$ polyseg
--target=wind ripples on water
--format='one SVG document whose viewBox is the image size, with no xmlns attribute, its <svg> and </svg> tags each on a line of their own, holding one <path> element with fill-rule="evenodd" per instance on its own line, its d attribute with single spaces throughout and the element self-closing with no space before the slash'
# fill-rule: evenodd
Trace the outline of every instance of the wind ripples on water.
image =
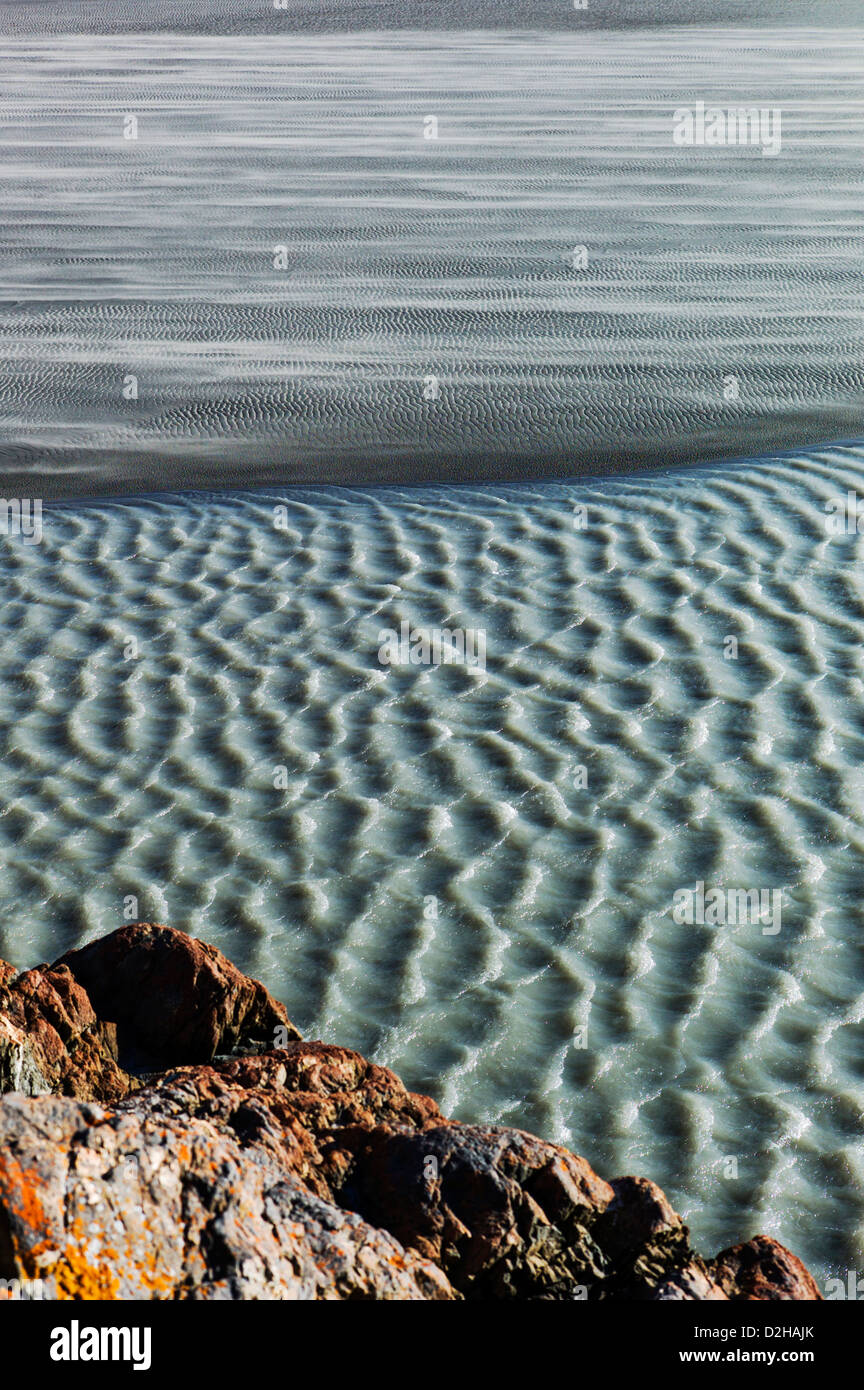
<svg viewBox="0 0 864 1390">
<path fill-rule="evenodd" d="M 852 444 L 762 460 L 592 483 L 199 494 L 47 507 L 42 544 L 4 539 L 0 613 L 0 954 L 24 968 L 119 925 L 129 896 L 141 918 L 168 922 L 212 941 L 280 996 L 306 1034 L 353 1046 L 389 1065 L 460 1118 L 514 1123 L 584 1152 L 603 1173 L 644 1172 L 665 1186 L 708 1249 L 761 1229 L 782 1239 L 821 1274 L 860 1266 L 864 1190 L 861 1171 L 864 825 L 864 535 L 828 536 L 825 503 L 863 485 L 864 447 Z M 680 926 L 671 917 L 674 891 L 697 884 L 783 889 L 782 928 Z M 486 669 L 380 666 L 380 632 L 410 625 L 485 630 Z M 724 658 L 728 636 L 738 637 L 738 660 Z"/>
<path fill-rule="evenodd" d="M 864 296 L 862 37 L 854 31 L 692 28 L 607 32 L 202 36 L 190 34 L 3 39 L 0 86 L 4 222 L 0 253 L 0 475 L 7 493 L 51 497 L 174 487 L 545 477 L 803 447 L 860 433 Z M 754 147 L 680 147 L 673 144 L 673 111 L 698 102 L 780 110 L 783 146 L 775 158 Z M 437 139 L 423 138 L 429 115 L 437 121 Z M 123 138 L 130 115 L 138 138 Z"/>
</svg>

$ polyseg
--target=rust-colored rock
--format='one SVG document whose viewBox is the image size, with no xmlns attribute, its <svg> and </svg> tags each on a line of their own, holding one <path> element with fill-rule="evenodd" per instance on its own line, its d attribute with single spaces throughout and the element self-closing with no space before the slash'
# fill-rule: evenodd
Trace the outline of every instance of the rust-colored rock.
<svg viewBox="0 0 864 1390">
<path fill-rule="evenodd" d="M 286 1028 L 288 1037 L 300 1037 L 288 1019 L 284 1007 L 272 998 L 262 984 L 243 975 L 218 949 L 168 927 L 136 922 L 64 956 L 59 963 L 66 966 L 88 994 L 99 1016 L 116 1023 L 121 1056 L 142 1067 L 187 1062 L 207 1062 L 218 1054 L 259 1045 L 273 1046 L 276 1027 Z"/>
<path fill-rule="evenodd" d="M 431 1099 L 410 1093 L 393 1073 L 344 1048 L 303 1041 L 262 985 L 241 975 L 217 950 L 167 928 L 136 923 L 63 958 L 59 964 L 16 976 L 0 971 L 0 1089 L 20 1092 L 0 1098 L 0 1278 L 43 1278 L 59 1299 L 403 1299 L 682 1300 L 819 1299 L 817 1286 L 798 1259 L 762 1235 L 707 1261 L 691 1248 L 687 1229 L 658 1187 L 646 1179 L 628 1177 L 606 1182 L 582 1158 L 516 1129 L 449 1122 Z M 272 1047 L 278 1027 L 288 1044 Z"/>
<path fill-rule="evenodd" d="M 29 1094 L 52 1093 L 87 1099 L 97 1095 L 109 1101 L 125 1096 L 131 1082 L 118 1065 L 116 1034 L 113 1024 L 97 1017 L 87 994 L 63 965 L 31 969 L 16 976 L 14 969 L 3 962 L 4 969 L 0 974 L 0 1090 Z"/>
<path fill-rule="evenodd" d="M 721 1252 L 713 1263 L 714 1278 L 726 1293 L 727 1298 L 737 1301 L 766 1300 L 806 1301 L 822 1299 L 814 1279 L 800 1260 L 774 1239 L 760 1235 L 748 1241 Z"/>
</svg>

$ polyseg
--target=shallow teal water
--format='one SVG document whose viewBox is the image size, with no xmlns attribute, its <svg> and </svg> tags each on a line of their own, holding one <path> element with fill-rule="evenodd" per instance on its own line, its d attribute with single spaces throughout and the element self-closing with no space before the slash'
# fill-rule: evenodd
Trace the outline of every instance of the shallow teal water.
<svg viewBox="0 0 864 1390">
<path fill-rule="evenodd" d="M 664 1186 L 708 1252 L 761 1229 L 787 1242 L 822 1276 L 862 1266 L 862 1063 L 864 827 L 864 537 L 826 534 L 825 502 L 863 485 L 864 446 L 581 485 L 201 495 L 47 509 L 41 545 L 2 538 L 0 677 L 0 955 L 26 967 L 121 924 L 125 911 L 202 935 L 268 984 L 307 1034 L 354 1046 L 391 1067 L 458 1117 L 514 1123 L 584 1152 L 604 1174 L 646 1173 Z M 378 661 L 379 631 L 401 623 L 485 630 L 486 670 L 451 666 L 386 669 Z M 671 912 L 676 888 L 782 888 L 782 927 L 678 925 Z M 724 658 L 727 636 L 738 636 L 738 660 Z"/>
</svg>

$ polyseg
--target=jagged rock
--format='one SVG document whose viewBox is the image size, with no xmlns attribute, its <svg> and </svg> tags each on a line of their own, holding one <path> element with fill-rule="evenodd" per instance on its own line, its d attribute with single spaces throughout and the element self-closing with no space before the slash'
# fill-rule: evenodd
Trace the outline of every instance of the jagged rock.
<svg viewBox="0 0 864 1390">
<path fill-rule="evenodd" d="M 0 1088 L 31 1092 L 0 1098 L 0 1277 L 43 1278 L 64 1299 L 437 1299 L 654 1300 L 819 1299 L 819 1290 L 799 1260 L 773 1241 L 760 1236 L 707 1262 L 692 1250 L 688 1229 L 653 1182 L 630 1177 L 604 1182 L 584 1159 L 513 1128 L 451 1123 L 429 1098 L 410 1093 L 393 1073 L 344 1048 L 302 1040 L 261 985 L 242 976 L 219 952 L 168 928 L 136 923 L 63 958 L 61 963 L 0 982 Z M 136 1079 L 115 1062 L 114 1024 L 122 1061 L 160 1058 L 166 1070 Z M 277 1026 L 290 1041 L 266 1051 Z M 46 1089 L 77 1100 L 32 1094 Z"/>
<path fill-rule="evenodd" d="M 257 1045 L 273 1046 L 275 1028 L 284 1027 L 288 1038 L 300 1036 L 287 1017 L 284 1007 L 272 998 L 262 984 L 243 975 L 219 950 L 169 927 L 136 922 L 63 957 L 59 963 L 66 966 L 88 994 L 97 1013 L 117 1025 L 120 1054 L 141 1066 L 182 1062 L 205 1062 L 217 1055 Z"/>
<path fill-rule="evenodd" d="M 612 1191 L 582 1159 L 514 1129 L 441 1123 L 417 1133 L 381 1128 L 340 1137 L 340 1144 L 353 1147 L 355 1157 L 339 1195 L 342 1201 L 374 1224 L 384 1224 L 404 1243 L 435 1260 L 459 1290 L 472 1297 L 569 1296 L 602 1280 L 608 1261 L 593 1237 L 596 1220 L 611 1199 Z"/>
<path fill-rule="evenodd" d="M 697 1257 L 688 1264 L 676 1269 L 668 1276 L 643 1287 L 642 1298 L 648 1301 L 728 1301 L 727 1296 L 719 1286 L 713 1282 L 702 1260 Z"/>
<path fill-rule="evenodd" d="M 5 1244 L 21 1277 L 46 1280 L 59 1300 L 448 1299 L 454 1295 L 441 1271 L 382 1231 L 320 1199 L 265 1154 L 232 1141 L 201 1119 L 146 1121 L 127 1110 L 108 1113 L 99 1106 L 59 1098 L 6 1097 L 0 1107 L 0 1204 L 5 1215 Z"/>
<path fill-rule="evenodd" d="M 727 1298 L 737 1301 L 768 1300 L 802 1301 L 821 1300 L 822 1296 L 810 1273 L 799 1259 L 774 1239 L 759 1234 L 752 1239 L 722 1252 L 713 1263 L 714 1279 L 725 1290 Z"/>
<path fill-rule="evenodd" d="M 87 1099 L 97 1095 L 110 1102 L 128 1093 L 129 1079 L 118 1065 L 116 1031 L 112 1023 L 98 1019 L 87 994 L 64 965 L 44 966 L 17 974 L 12 967 L 0 961 L 0 1079 L 0 1090 L 29 1094 L 56 1093 Z"/>
</svg>

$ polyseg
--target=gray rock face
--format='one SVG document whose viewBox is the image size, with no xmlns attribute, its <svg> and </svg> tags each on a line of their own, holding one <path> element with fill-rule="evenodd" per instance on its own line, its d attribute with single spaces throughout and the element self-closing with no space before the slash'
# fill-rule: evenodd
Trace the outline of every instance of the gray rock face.
<svg viewBox="0 0 864 1390">
<path fill-rule="evenodd" d="M 262 1152 L 249 1152 L 201 1120 L 151 1120 L 65 1099 L 8 1096 L 0 1107 L 0 1145 L 5 1153 L 0 1189 L 16 1264 L 24 1277 L 45 1279 L 60 1300 L 225 1299 L 437 1299 L 453 1297 L 448 1281 L 432 1263 L 403 1248 L 392 1236 L 310 1193 L 299 1179 Z"/>
</svg>

